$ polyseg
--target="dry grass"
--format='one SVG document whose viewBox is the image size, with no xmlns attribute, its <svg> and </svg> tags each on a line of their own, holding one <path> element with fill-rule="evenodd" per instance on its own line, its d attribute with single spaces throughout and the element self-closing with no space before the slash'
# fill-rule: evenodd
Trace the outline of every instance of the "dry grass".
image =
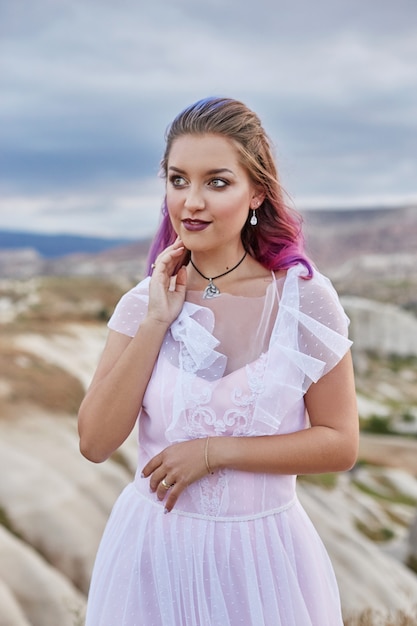
<svg viewBox="0 0 417 626">
<path fill-rule="evenodd" d="M 379 611 L 367 610 L 362 613 L 358 616 L 352 617 L 344 621 L 344 626 L 417 626 L 417 606 L 410 612 L 399 611 L 388 614 Z"/>
<path fill-rule="evenodd" d="M 38 280 L 38 302 L 28 310 L 20 317 L 28 321 L 37 321 L 49 323 L 62 321 L 66 322 L 70 321 L 107 320 L 112 312 L 116 303 L 124 292 L 132 285 L 118 284 L 108 279 L 103 279 L 96 277 L 43 277 Z"/>
<path fill-rule="evenodd" d="M 16 347 L 12 341 L 15 336 L 24 337 L 25 333 L 49 336 L 53 332 L 65 333 L 67 322 L 72 321 L 87 323 L 107 320 L 120 296 L 126 289 L 126 285 L 120 285 L 115 281 L 91 277 L 41 277 L 28 281 L 4 281 L 0 285 L 0 296 L 13 303 L 16 308 L 16 316 L 5 323 L 0 323 L 0 416 L 5 416 L 18 406 L 32 404 L 56 413 L 76 414 L 85 392 L 80 381 L 62 368 L 45 360 L 41 354 L 37 355 Z"/>
<path fill-rule="evenodd" d="M 6 407 L 11 407 L 22 403 L 27 404 L 33 404 L 58 413 L 75 413 L 85 393 L 82 384 L 73 376 L 56 365 L 51 364 L 32 354 L 16 350 L 0 340 L 0 378 L 7 387 L 0 397 L 0 407 L 1 415 L 8 414 Z"/>
</svg>

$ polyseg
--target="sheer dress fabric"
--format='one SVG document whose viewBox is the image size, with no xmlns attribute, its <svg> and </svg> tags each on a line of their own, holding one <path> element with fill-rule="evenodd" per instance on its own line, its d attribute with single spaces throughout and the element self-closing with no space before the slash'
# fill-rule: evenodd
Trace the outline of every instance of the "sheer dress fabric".
<svg viewBox="0 0 417 626">
<path fill-rule="evenodd" d="M 182 311 L 167 332 L 144 398 L 138 422 L 138 470 L 132 483 L 126 487 L 113 508 L 98 551 L 90 588 L 86 626 L 343 626 L 338 590 L 332 566 L 321 540 L 297 498 L 295 476 L 256 474 L 226 469 L 207 476 L 185 489 L 171 513 L 164 515 L 164 506 L 149 489 L 149 480 L 140 477 L 145 463 L 171 443 L 209 436 L 256 436 L 294 432 L 309 427 L 303 397 L 309 386 L 334 367 L 350 347 L 347 318 L 329 280 L 315 270 L 312 280 L 304 280 L 305 267 L 298 265 L 288 270 L 286 276 L 265 282 L 265 295 L 253 297 L 224 294 L 212 300 L 202 300 L 201 292 L 188 292 Z M 147 312 L 149 277 L 121 298 L 109 323 L 109 328 L 133 337 Z"/>
</svg>

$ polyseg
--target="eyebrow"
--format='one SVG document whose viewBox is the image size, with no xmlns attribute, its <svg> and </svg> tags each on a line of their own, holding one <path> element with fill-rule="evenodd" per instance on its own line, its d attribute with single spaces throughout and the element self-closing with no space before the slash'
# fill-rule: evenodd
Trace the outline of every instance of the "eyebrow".
<svg viewBox="0 0 417 626">
<path fill-rule="evenodd" d="M 205 173 L 208 175 L 216 175 L 227 172 L 235 176 L 235 173 L 231 170 L 227 168 L 215 168 L 217 169 L 212 169 Z M 170 166 L 168 171 L 173 171 L 178 173 L 181 174 L 186 174 L 186 171 L 174 166 Z"/>
</svg>

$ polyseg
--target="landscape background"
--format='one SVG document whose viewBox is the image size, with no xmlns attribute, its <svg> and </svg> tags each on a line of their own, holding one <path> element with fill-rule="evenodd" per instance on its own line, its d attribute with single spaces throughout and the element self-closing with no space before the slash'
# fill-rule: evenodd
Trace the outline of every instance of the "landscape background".
<svg viewBox="0 0 417 626">
<path fill-rule="evenodd" d="M 417 3 L 413 0 L 351 0 L 342 3 L 331 0 L 204 0 L 161 0 L 145 5 L 135 0 L 0 0 L 0 626 L 80 626 L 97 543 L 115 498 L 132 475 L 137 455 L 133 438 L 107 463 L 95 467 L 79 455 L 75 415 L 105 342 L 107 320 L 121 294 L 142 278 L 145 254 L 159 218 L 163 184 L 158 174 L 166 127 L 179 111 L 196 100 L 212 95 L 238 98 L 259 114 L 273 146 L 281 182 L 293 204 L 304 212 L 308 249 L 321 270 L 332 278 L 350 317 L 362 433 L 359 462 L 350 473 L 300 479 L 300 495 L 328 547 L 340 584 L 346 625 L 380 626 L 376 611 L 392 610 L 389 626 L 416 625 L 417 470 L 416 466 L 417 340 L 416 324 L 417 102 Z"/>
<path fill-rule="evenodd" d="M 89 464 L 79 453 L 76 423 L 76 412 L 106 339 L 106 323 L 120 295 L 141 279 L 149 241 L 72 239 L 59 237 L 0 232 L 0 480 L 0 626 L 81 626 L 91 570 L 100 535 L 117 495 L 132 476 L 137 461 L 133 436 L 106 464 Z M 416 624 L 417 567 L 417 205 L 386 209 L 304 212 L 307 248 L 320 269 L 332 279 L 350 318 L 361 429 L 360 455 L 354 470 L 341 474 L 299 478 L 299 495 L 328 548 L 339 581 L 346 625 L 385 624 Z M 391 612 L 391 622 L 382 621 L 376 615 Z"/>
</svg>

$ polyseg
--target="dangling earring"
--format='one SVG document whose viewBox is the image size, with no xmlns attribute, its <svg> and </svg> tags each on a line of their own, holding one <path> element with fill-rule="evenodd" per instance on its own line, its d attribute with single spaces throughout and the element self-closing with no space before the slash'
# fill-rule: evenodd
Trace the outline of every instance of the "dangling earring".
<svg viewBox="0 0 417 626">
<path fill-rule="evenodd" d="M 253 226 L 256 226 L 258 222 L 257 216 L 256 214 L 256 210 L 259 206 L 259 202 L 255 201 L 254 205 L 252 208 L 252 216 L 250 220 L 250 224 Z"/>
</svg>

